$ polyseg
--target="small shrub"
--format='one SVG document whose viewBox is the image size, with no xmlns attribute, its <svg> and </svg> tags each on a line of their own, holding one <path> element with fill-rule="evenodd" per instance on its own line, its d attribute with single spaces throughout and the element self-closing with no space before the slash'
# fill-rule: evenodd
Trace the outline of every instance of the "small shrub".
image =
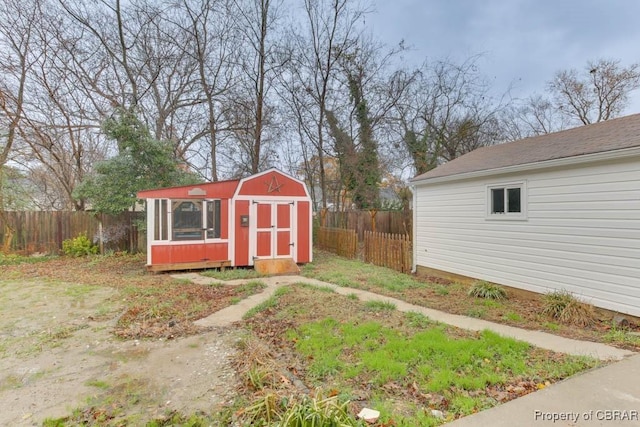
<svg viewBox="0 0 640 427">
<path fill-rule="evenodd" d="M 94 245 L 87 237 L 85 234 L 81 233 L 76 238 L 64 240 L 62 244 L 63 251 L 64 255 L 76 257 L 91 255 L 98 253 L 98 246 Z"/>
<path fill-rule="evenodd" d="M 595 311 L 593 306 L 580 301 L 569 292 L 565 290 L 559 290 L 544 295 L 543 300 L 543 314 L 561 322 L 565 324 L 580 326 L 586 326 L 592 324 L 595 318 Z"/>
<path fill-rule="evenodd" d="M 247 381 L 249 386 L 254 390 L 258 391 L 263 389 L 269 378 L 269 373 L 263 369 L 255 366 L 252 366 L 247 373 Z"/>
<path fill-rule="evenodd" d="M 468 291 L 468 295 L 473 297 L 497 300 L 505 299 L 507 298 L 506 291 L 501 286 L 491 283 L 484 281 L 480 281 L 475 283 Z"/>
<path fill-rule="evenodd" d="M 366 425 L 364 423 L 357 420 L 349 414 L 348 401 L 342 402 L 335 396 L 325 398 L 320 395 L 313 397 L 304 397 L 302 400 L 289 405 L 285 412 L 282 414 L 279 425 L 285 427 L 291 427 L 335 426 L 354 427 Z"/>
<path fill-rule="evenodd" d="M 239 414 L 242 418 L 247 420 L 249 424 L 254 425 L 254 423 L 258 425 L 269 425 L 277 420 L 280 408 L 278 396 L 274 393 L 269 392 L 262 396 L 250 406 L 239 412 Z"/>
</svg>

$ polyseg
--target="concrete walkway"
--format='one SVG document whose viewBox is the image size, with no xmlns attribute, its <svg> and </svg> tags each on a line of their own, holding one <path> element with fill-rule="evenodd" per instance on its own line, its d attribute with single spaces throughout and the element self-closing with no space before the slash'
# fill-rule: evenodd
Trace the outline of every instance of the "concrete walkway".
<svg viewBox="0 0 640 427">
<path fill-rule="evenodd" d="M 526 330 L 479 319 L 456 315 L 411 304 L 404 301 L 357 289 L 347 288 L 300 276 L 276 276 L 258 279 L 267 285 L 264 291 L 195 322 L 199 326 L 224 326 L 240 320 L 247 311 L 271 297 L 279 287 L 296 283 L 303 283 L 321 287 L 327 287 L 342 295 L 354 294 L 362 301 L 379 301 L 393 303 L 399 311 L 421 313 L 432 320 L 469 330 L 478 331 L 488 329 L 501 335 L 527 342 L 538 347 L 567 354 L 589 356 L 603 360 L 615 360 L 619 362 L 576 376 L 542 390 L 448 424 L 455 427 L 488 426 L 542 426 L 546 425 L 563 426 L 640 426 L 640 354 L 598 343 L 570 339 L 543 332 Z M 175 274 L 173 277 L 204 284 L 218 283 L 232 285 L 244 283 L 249 280 L 225 281 L 204 277 L 196 273 Z"/>
</svg>

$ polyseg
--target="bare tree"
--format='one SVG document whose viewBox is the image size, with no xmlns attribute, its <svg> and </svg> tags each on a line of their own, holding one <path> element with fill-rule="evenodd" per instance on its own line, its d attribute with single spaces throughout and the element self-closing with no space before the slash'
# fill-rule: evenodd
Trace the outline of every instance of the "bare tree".
<svg viewBox="0 0 640 427">
<path fill-rule="evenodd" d="M 423 173 L 435 167 L 439 164 L 453 159 L 479 147 L 503 141 L 498 121 L 499 113 L 504 106 L 501 102 L 496 102 L 489 94 L 490 87 L 478 71 L 477 61 L 480 57 L 474 56 L 460 64 L 443 61 L 436 62 L 432 65 L 426 64 L 415 73 L 406 73 L 405 78 L 410 86 L 405 95 L 394 105 L 396 121 L 402 143 L 409 155 L 416 173 Z"/>
<path fill-rule="evenodd" d="M 382 167 L 392 165 L 393 161 L 381 161 L 382 146 L 387 142 L 382 131 L 385 124 L 389 122 L 392 109 L 407 88 L 406 82 L 402 79 L 392 66 L 397 56 L 404 48 L 403 44 L 390 49 L 380 44 L 370 37 L 364 35 L 357 39 L 352 49 L 341 56 L 336 79 L 341 83 L 333 93 L 332 105 L 331 109 L 327 108 L 327 120 L 333 142 L 333 151 L 337 157 L 342 184 L 349 192 L 353 203 L 359 208 L 379 208 L 379 187 L 382 177 L 389 172 Z"/>
<path fill-rule="evenodd" d="M 314 202 L 318 203 L 315 182 L 319 188 L 321 206 L 326 208 L 328 191 L 325 167 L 325 157 L 329 149 L 326 142 L 327 136 L 327 126 L 326 119 L 328 105 L 338 85 L 339 64 L 344 54 L 354 50 L 362 31 L 358 25 L 368 12 L 368 8 L 360 6 L 349 0 L 328 0 L 320 1 L 304 0 L 304 20 L 300 30 L 292 26 L 291 35 L 287 37 L 290 42 L 289 48 L 291 59 L 283 84 L 286 93 L 283 97 L 296 121 L 303 157 L 303 165 L 307 180 L 311 185 Z"/>
<path fill-rule="evenodd" d="M 239 32 L 242 49 L 237 59 L 240 74 L 231 105 L 230 117 L 236 140 L 248 163 L 244 165 L 247 173 L 257 173 L 268 160 L 266 156 L 265 144 L 268 138 L 267 131 L 274 127 L 274 107 L 269 106 L 269 93 L 276 74 L 282 65 L 278 62 L 276 24 L 281 16 L 281 0 L 234 0 L 233 14 L 237 17 L 235 26 Z"/>
<path fill-rule="evenodd" d="M 629 94 L 640 86 L 640 64 L 632 64 L 627 67 L 621 66 L 619 60 L 600 59 L 593 61 L 589 61 L 581 73 L 574 69 L 558 71 L 549 83 L 547 88 L 559 113 L 582 124 L 588 124 L 607 120 L 620 114 L 628 104 Z"/>
<path fill-rule="evenodd" d="M 228 104 L 225 97 L 233 84 L 234 74 L 233 62 L 238 52 L 238 45 L 239 41 L 229 11 L 231 4 L 229 0 L 201 0 L 197 2 L 183 0 L 179 7 L 184 17 L 178 25 L 190 37 L 188 42 L 183 44 L 183 53 L 196 61 L 197 67 L 196 78 L 206 107 L 205 118 L 206 125 L 194 133 L 191 141 L 201 138 L 208 139 L 207 162 L 211 171 L 210 178 L 214 181 L 219 180 L 218 167 L 218 146 L 225 132 L 229 130 L 229 126 L 224 123 L 224 109 Z"/>
<path fill-rule="evenodd" d="M 72 63 L 74 55 L 79 53 L 74 49 L 75 43 L 74 34 L 62 31 L 62 17 L 59 10 L 43 6 L 39 12 L 41 20 L 34 34 L 32 50 L 38 53 L 38 58 L 31 68 L 29 76 L 29 97 L 25 99 L 25 109 L 19 130 L 21 138 L 30 148 L 29 152 L 23 152 L 19 158 L 23 168 L 29 170 L 31 178 L 39 177 L 39 187 L 43 187 L 43 179 L 50 179 L 45 188 L 50 190 L 56 189 L 61 192 L 55 195 L 49 191 L 40 193 L 50 195 L 53 207 L 69 209 L 84 209 L 84 201 L 72 199 L 73 190 L 96 161 L 104 159 L 108 149 L 97 135 L 100 121 L 93 104 L 82 90 L 78 90 L 79 82 L 75 74 L 69 72 L 68 64 Z M 45 169 L 47 173 L 34 173 Z"/>
<path fill-rule="evenodd" d="M 5 215 L 5 169 L 11 153 L 16 143 L 20 124 L 24 114 L 24 107 L 29 73 L 37 59 L 32 46 L 35 31 L 39 23 L 38 19 L 40 6 L 40 1 L 25 2 L 18 0 L 8 0 L 0 5 L 0 109 L 2 113 L 0 121 L 6 128 L 6 134 L 0 134 L 0 215 Z M 5 225 L 4 234 L 3 252 L 7 252 L 10 247 L 14 231 L 10 226 L 8 221 L 2 221 Z"/>
<path fill-rule="evenodd" d="M 103 81 L 96 80 L 91 82 L 93 88 L 110 97 L 111 101 L 118 107 L 130 108 L 136 106 L 149 89 L 142 80 L 150 81 L 142 69 L 145 64 L 144 60 L 149 58 L 137 58 L 133 54 L 135 49 L 141 46 L 144 27 L 150 18 L 148 11 L 150 4 L 142 3 L 142 7 L 137 7 L 136 3 L 125 3 L 128 8 L 124 8 L 121 0 L 106 0 L 98 2 L 87 2 L 87 0 L 57 0 L 63 9 L 83 31 L 83 42 L 87 43 L 105 53 L 102 59 L 103 66 L 99 69 Z M 85 70 L 90 77 L 96 70 Z M 160 14 L 160 8 L 156 7 L 155 13 Z"/>
<path fill-rule="evenodd" d="M 7 131 L 2 137 L 2 148 L 0 152 L 0 180 L 2 169 L 7 162 L 15 141 L 23 114 L 29 72 L 37 60 L 38 55 L 33 47 L 34 34 L 39 24 L 40 4 L 38 0 L 28 2 L 16 0 L 6 0 L 0 7 L 0 74 L 0 106 Z M 2 191 L 0 191 L 0 210 L 2 210 Z"/>
<path fill-rule="evenodd" d="M 570 125 L 570 121 L 568 117 L 559 113 L 550 99 L 538 94 L 534 94 L 523 100 L 515 100 L 504 109 L 500 115 L 500 121 L 503 135 L 506 140 L 515 140 L 527 137 L 559 131 L 565 129 Z"/>
</svg>

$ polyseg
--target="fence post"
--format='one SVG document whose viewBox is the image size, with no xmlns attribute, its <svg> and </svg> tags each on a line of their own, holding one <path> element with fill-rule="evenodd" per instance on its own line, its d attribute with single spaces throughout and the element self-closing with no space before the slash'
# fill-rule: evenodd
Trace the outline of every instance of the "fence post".
<svg viewBox="0 0 640 427">
<path fill-rule="evenodd" d="M 371 218 L 371 226 L 372 230 L 371 231 L 375 233 L 376 231 L 376 216 L 378 212 L 376 209 L 372 209 L 369 211 Z"/>
<path fill-rule="evenodd" d="M 103 227 L 102 218 L 99 218 L 98 226 L 99 244 L 99 248 L 100 254 L 104 254 L 104 248 L 103 231 Z"/>
</svg>

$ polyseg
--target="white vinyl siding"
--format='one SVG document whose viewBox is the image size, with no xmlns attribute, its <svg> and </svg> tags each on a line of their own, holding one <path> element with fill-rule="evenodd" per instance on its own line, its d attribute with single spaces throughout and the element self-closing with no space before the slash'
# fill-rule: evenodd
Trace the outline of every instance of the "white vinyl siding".
<svg viewBox="0 0 640 427">
<path fill-rule="evenodd" d="M 541 293 L 556 289 L 565 289 L 597 306 L 640 316 L 640 158 L 516 174 L 416 186 L 416 264 Z M 505 182 L 526 182 L 526 221 L 487 221 L 487 189 Z"/>
</svg>

